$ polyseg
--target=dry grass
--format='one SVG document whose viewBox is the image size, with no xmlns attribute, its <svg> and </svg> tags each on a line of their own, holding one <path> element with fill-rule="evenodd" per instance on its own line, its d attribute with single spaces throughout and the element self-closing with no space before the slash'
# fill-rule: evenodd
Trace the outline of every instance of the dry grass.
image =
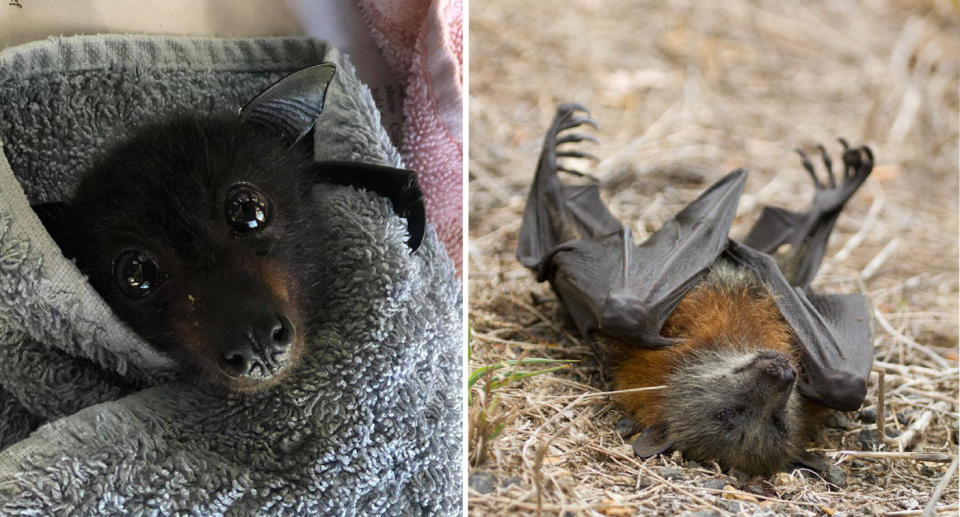
<svg viewBox="0 0 960 517">
<path fill-rule="evenodd" d="M 487 446 L 484 462 L 470 465 L 470 473 L 491 473 L 496 479 L 493 493 L 470 492 L 470 514 L 530 515 L 539 505 L 546 515 L 674 515 L 688 510 L 708 514 L 919 515 L 948 471 L 948 463 L 920 461 L 914 452 L 932 452 L 948 459 L 957 455 L 958 223 L 958 72 L 960 9 L 954 0 L 919 2 L 888 0 L 830 2 L 830 6 L 793 2 L 638 2 L 633 0 L 544 2 L 470 1 L 470 220 L 469 273 L 472 368 L 522 356 L 580 360 L 572 368 L 520 380 L 498 390 L 494 413 L 505 415 L 503 431 Z M 852 418 L 847 429 L 827 429 L 813 447 L 847 471 L 846 487 L 837 490 L 810 473 L 797 471 L 750 482 L 729 477 L 714 465 L 686 464 L 678 454 L 640 461 L 613 428 L 623 415 L 605 395 L 583 396 L 604 390 L 588 345 L 562 321 L 548 286 L 536 283 L 514 258 L 520 216 L 545 129 L 558 103 L 571 99 L 586 104 L 600 124 L 600 145 L 590 150 L 604 159 L 590 172 L 599 177 L 611 209 L 642 240 L 711 182 L 738 165 L 751 171 L 732 235 L 741 237 L 765 203 L 801 209 L 813 193 L 792 147 L 819 141 L 829 144 L 837 135 L 873 147 L 879 166 L 839 219 L 815 287 L 826 292 L 866 292 L 877 309 L 876 359 L 866 406 L 878 410 L 878 377 L 884 373 L 883 426 L 900 430 L 902 438 L 870 449 L 911 453 L 856 457 L 865 448 L 860 432 L 878 427 Z M 938 494 L 939 508 L 958 508 L 955 478 Z"/>
</svg>

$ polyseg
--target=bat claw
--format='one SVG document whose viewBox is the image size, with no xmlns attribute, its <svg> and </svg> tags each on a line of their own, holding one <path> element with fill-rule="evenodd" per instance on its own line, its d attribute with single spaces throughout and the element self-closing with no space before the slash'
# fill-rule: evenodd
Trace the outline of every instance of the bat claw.
<svg viewBox="0 0 960 517">
<path fill-rule="evenodd" d="M 576 102 L 566 102 L 558 106 L 557 113 L 559 116 L 561 112 L 570 112 L 581 111 L 585 113 L 589 116 L 590 112 L 588 108 L 581 104 Z"/>
<path fill-rule="evenodd" d="M 822 144 L 817 144 L 817 148 L 821 154 L 822 160 L 828 173 L 830 188 L 836 188 L 836 183 L 834 173 L 832 167 L 832 161 L 829 155 L 826 150 Z"/>
<path fill-rule="evenodd" d="M 569 117 L 571 118 L 566 118 L 561 121 L 558 131 L 569 129 L 583 125 L 589 125 L 595 129 L 599 128 L 597 124 L 593 119 L 588 117 L 583 117 L 577 118 Z"/>
<path fill-rule="evenodd" d="M 796 148 L 795 151 L 801 158 L 802 164 L 804 168 L 809 174 L 817 190 L 823 189 L 824 187 L 817 178 L 813 165 L 804 151 L 799 148 Z"/>
<path fill-rule="evenodd" d="M 560 171 L 579 177 L 586 178 L 596 182 L 600 182 L 598 178 L 590 174 L 574 169 L 567 168 L 562 166 L 557 166 L 555 170 Z"/>
<path fill-rule="evenodd" d="M 844 178 L 846 182 L 854 181 L 861 177 L 865 178 L 872 170 L 874 163 L 874 157 L 871 149 L 866 146 L 861 146 L 853 148 L 846 147 L 843 154 L 844 170 Z"/>
<path fill-rule="evenodd" d="M 828 212 L 838 210 L 853 194 L 865 180 L 873 168 L 874 159 L 872 151 L 866 146 L 851 147 L 844 138 L 836 138 L 843 148 L 842 158 L 843 172 L 839 186 L 832 167 L 832 161 L 824 146 L 820 145 L 815 146 L 819 151 L 827 172 L 828 186 L 818 180 L 814 167 L 806 153 L 800 149 L 794 149 L 800 155 L 803 167 L 808 172 L 812 179 L 815 187 L 814 206 L 818 212 Z"/>
<path fill-rule="evenodd" d="M 559 150 L 558 147 L 563 144 L 586 141 L 597 143 L 597 140 L 593 137 L 579 133 L 561 134 L 561 132 L 584 125 L 592 126 L 596 130 L 597 124 L 590 116 L 589 110 L 580 103 L 562 103 L 558 108 L 544 144 L 543 156 L 555 163 L 558 158 L 578 158 L 599 161 L 599 158 L 592 154 L 584 151 L 574 149 L 566 150 Z M 561 166 L 556 163 L 555 170 L 566 172 L 581 177 L 586 177 L 596 181 L 596 178 L 577 170 Z"/>
<path fill-rule="evenodd" d="M 556 145 L 567 143 L 578 143 L 583 141 L 587 141 L 595 144 L 599 143 L 597 139 L 593 137 L 588 135 L 573 134 L 569 134 L 561 137 L 556 140 Z"/>
<path fill-rule="evenodd" d="M 590 153 L 574 150 L 570 150 L 566 151 L 560 151 L 556 152 L 556 157 L 564 157 L 581 158 L 588 159 L 596 161 L 601 161 L 598 157 Z"/>
<path fill-rule="evenodd" d="M 801 158 L 803 168 L 808 172 L 817 191 L 836 190 L 840 188 L 851 194 L 863 181 L 872 169 L 874 161 L 873 153 L 867 146 L 851 147 L 845 138 L 840 137 L 835 140 L 840 143 L 843 148 L 842 160 L 843 164 L 842 185 L 838 186 L 836 176 L 833 170 L 833 162 L 824 146 L 819 143 L 816 147 L 820 154 L 827 173 L 827 184 L 822 183 L 818 178 L 813 164 L 806 153 L 801 148 L 794 149 Z"/>
</svg>

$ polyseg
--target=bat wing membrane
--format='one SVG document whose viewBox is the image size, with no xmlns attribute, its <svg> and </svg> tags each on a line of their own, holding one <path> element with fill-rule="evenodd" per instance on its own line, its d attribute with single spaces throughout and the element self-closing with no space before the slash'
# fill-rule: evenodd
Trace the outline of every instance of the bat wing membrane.
<svg viewBox="0 0 960 517">
<path fill-rule="evenodd" d="M 572 139 L 558 136 L 560 131 L 586 123 L 590 119 L 575 116 L 580 106 L 568 104 L 561 106 L 546 136 L 533 186 L 527 201 L 519 237 L 518 259 L 536 272 L 539 280 L 549 280 L 582 334 L 587 335 L 599 330 L 610 336 L 647 348 L 660 348 L 673 342 L 659 335 L 663 323 L 683 296 L 696 282 L 702 271 L 711 265 L 727 246 L 727 236 L 746 177 L 745 171 L 737 170 L 722 178 L 639 246 L 634 243 L 629 229 L 618 222 L 601 201 L 596 186 L 568 187 L 559 180 L 556 145 Z"/>
<path fill-rule="evenodd" d="M 867 146 L 851 148 L 841 139 L 844 148 L 843 159 L 843 176 L 838 186 L 825 151 L 820 147 L 830 182 L 827 186 L 818 181 L 808 158 L 801 152 L 804 166 L 813 178 L 815 193 L 813 201 L 806 211 L 797 213 L 778 208 L 766 207 L 742 245 L 732 242 L 728 253 L 746 266 L 755 270 L 773 292 L 779 309 L 793 330 L 801 349 L 805 373 L 800 382 L 799 391 L 809 399 L 835 409 L 847 411 L 857 409 L 864 401 L 873 355 L 873 329 L 872 308 L 868 300 L 860 294 L 836 295 L 820 295 L 811 289 L 810 284 L 822 261 L 829 236 L 844 205 L 866 179 L 873 167 L 873 154 Z M 789 244 L 789 249 L 782 254 L 777 251 L 782 244 Z"/>
</svg>

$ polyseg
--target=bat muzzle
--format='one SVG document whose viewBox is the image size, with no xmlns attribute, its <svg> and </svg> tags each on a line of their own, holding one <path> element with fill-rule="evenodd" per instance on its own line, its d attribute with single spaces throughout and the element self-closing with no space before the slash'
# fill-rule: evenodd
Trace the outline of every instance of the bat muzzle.
<svg viewBox="0 0 960 517">
<path fill-rule="evenodd" d="M 757 368 L 758 374 L 764 377 L 764 381 L 776 391 L 783 391 L 792 388 L 797 378 L 797 370 L 792 364 L 788 356 L 781 353 L 769 351 L 763 351 L 758 353 L 757 362 Z"/>
<path fill-rule="evenodd" d="M 224 346 L 218 359 L 219 366 L 226 375 L 241 380 L 258 382 L 269 380 L 284 373 L 287 368 L 292 365 L 292 350 L 296 335 L 296 330 L 289 318 L 281 314 L 277 315 L 266 312 L 249 317 L 247 324 L 239 326 L 236 337 Z"/>
</svg>

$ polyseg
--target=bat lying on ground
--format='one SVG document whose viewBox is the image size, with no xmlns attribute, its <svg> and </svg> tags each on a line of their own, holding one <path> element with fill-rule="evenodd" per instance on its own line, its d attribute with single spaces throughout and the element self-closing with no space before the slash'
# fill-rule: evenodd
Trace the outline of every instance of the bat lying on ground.
<svg viewBox="0 0 960 517">
<path fill-rule="evenodd" d="M 306 139 L 322 109 L 328 85 L 336 70 L 330 63 L 299 71 L 277 82 L 243 108 L 241 115 L 230 113 L 204 117 L 184 116 L 143 128 L 111 152 L 84 177 L 72 200 L 33 207 L 66 256 L 73 259 L 114 312 L 154 348 L 175 358 L 194 381 L 224 391 L 255 391 L 279 382 L 295 366 L 302 351 L 308 313 L 323 290 L 317 283 L 319 251 L 324 244 L 324 221 L 313 216 L 311 192 L 325 184 L 343 184 L 371 190 L 391 199 L 396 214 L 407 219 L 410 249 L 416 250 L 424 234 L 425 214 L 415 172 L 382 166 L 347 162 L 313 162 L 312 138 Z"/>
<path fill-rule="evenodd" d="M 812 205 L 802 213 L 767 207 L 742 243 L 727 237 L 747 173 L 738 169 L 719 180 L 639 246 L 632 241 L 630 229 L 620 224 L 601 201 L 597 185 L 563 185 L 557 171 L 570 171 L 556 163 L 559 157 L 588 157 L 586 153 L 556 147 L 589 138 L 564 131 L 586 124 L 595 125 L 582 105 L 561 104 L 547 135 L 523 216 L 517 259 L 551 285 L 583 336 L 592 338 L 607 352 L 616 390 L 664 385 L 666 389 L 620 394 L 619 403 L 646 428 L 632 443 L 637 454 L 644 457 L 679 448 L 689 460 L 715 460 L 753 475 L 769 475 L 795 462 L 821 468 L 824 462 L 801 448 L 804 440 L 817 429 L 828 409 L 855 410 L 864 402 L 872 357 L 872 309 L 862 295 L 820 295 L 809 286 L 821 262 L 830 233 L 843 206 L 872 171 L 873 157 L 869 147 L 850 148 L 843 139 L 843 174 L 838 186 L 828 154 L 820 147 L 829 183 L 818 182 L 812 163 L 800 152 L 817 190 Z"/>
</svg>

